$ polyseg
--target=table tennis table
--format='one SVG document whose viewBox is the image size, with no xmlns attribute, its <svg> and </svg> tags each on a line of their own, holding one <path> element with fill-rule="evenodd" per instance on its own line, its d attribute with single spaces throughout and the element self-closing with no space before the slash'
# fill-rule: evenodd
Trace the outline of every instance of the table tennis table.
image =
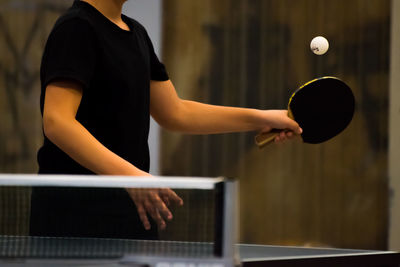
<svg viewBox="0 0 400 267">
<path fill-rule="evenodd" d="M 162 178 L 145 178 L 126 179 L 126 177 L 76 176 L 43 176 L 21 175 L 0 175 L 0 186 L 5 187 L 11 186 L 24 188 L 38 186 L 58 187 L 117 188 L 157 188 L 161 187 L 170 188 L 212 190 L 213 194 L 215 216 L 213 221 L 214 233 L 214 238 L 206 242 L 197 240 L 193 241 L 146 240 L 94 238 L 21 236 L 0 235 L 0 266 L 8 266 L 12 267 L 25 266 L 122 266 L 147 267 L 223 267 L 242 266 L 247 267 L 270 266 L 352 266 L 387 266 L 400 267 L 400 253 L 387 251 L 358 250 L 352 249 L 318 248 L 237 244 L 237 195 L 238 189 L 236 181 L 222 178 L 212 179 Z"/>
<path fill-rule="evenodd" d="M 232 264 L 222 259 L 212 257 L 213 243 L 166 241 L 157 241 L 79 238 L 54 238 L 2 236 L 0 240 L 0 265 L 13 267 L 22 266 L 122 266 L 177 267 L 227 267 Z M 264 266 L 377 266 L 400 266 L 400 253 L 387 251 L 356 250 L 352 249 L 317 248 L 239 244 L 238 244 L 237 248 L 239 257 L 234 265 L 240 265 L 249 267 Z"/>
</svg>

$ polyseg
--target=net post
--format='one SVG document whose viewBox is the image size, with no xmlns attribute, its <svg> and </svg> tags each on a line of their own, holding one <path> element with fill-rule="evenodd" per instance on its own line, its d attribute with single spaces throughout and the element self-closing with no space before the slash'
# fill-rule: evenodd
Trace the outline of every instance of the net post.
<svg viewBox="0 0 400 267">
<path fill-rule="evenodd" d="M 214 256 L 229 259 L 236 259 L 237 257 L 236 245 L 238 237 L 238 183 L 233 180 L 224 180 L 224 182 L 217 183 L 215 186 L 215 194 L 216 198 L 215 207 L 215 237 Z"/>
</svg>

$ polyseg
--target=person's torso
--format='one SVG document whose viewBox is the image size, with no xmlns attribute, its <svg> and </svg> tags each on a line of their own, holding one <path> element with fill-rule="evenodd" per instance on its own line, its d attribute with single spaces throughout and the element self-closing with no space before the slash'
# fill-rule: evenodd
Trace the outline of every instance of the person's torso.
<svg viewBox="0 0 400 267">
<path fill-rule="evenodd" d="M 76 1 L 72 7 L 58 20 L 52 32 L 68 20 L 78 19 L 87 21 L 92 27 L 97 42 L 95 47 L 96 57 L 96 63 L 93 75 L 88 88 L 85 88 L 76 118 L 94 137 L 110 150 L 127 160 L 139 168 L 146 171 L 149 169 L 149 155 L 147 142 L 149 129 L 150 81 L 150 66 L 149 49 L 144 28 L 137 22 L 123 15 L 124 22 L 129 26 L 131 31 L 125 31 L 109 20 L 87 2 Z M 92 173 L 72 160 L 45 137 L 44 145 L 37 154 L 41 173 Z M 42 89 L 41 108 L 43 109 L 45 87 Z M 43 58 L 47 57 L 45 52 Z"/>
</svg>

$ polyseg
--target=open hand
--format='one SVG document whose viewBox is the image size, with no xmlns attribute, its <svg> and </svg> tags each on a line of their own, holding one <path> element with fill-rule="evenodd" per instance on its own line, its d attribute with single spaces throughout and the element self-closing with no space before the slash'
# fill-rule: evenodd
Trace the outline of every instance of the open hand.
<svg viewBox="0 0 400 267">
<path fill-rule="evenodd" d="M 149 214 L 154 221 L 155 221 L 159 229 L 164 230 L 166 227 L 166 220 L 168 221 L 172 220 L 173 216 L 170 210 L 169 211 L 169 206 L 173 204 L 175 205 L 182 206 L 184 201 L 172 190 L 167 188 L 163 188 L 147 189 L 129 188 L 131 189 L 126 189 L 132 199 L 136 205 L 139 216 L 146 230 L 150 230 L 151 226 L 148 217 Z"/>
</svg>

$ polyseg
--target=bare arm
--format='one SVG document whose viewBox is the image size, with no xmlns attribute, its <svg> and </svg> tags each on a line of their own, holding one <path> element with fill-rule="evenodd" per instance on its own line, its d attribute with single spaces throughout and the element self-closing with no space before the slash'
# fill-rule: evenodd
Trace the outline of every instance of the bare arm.
<svg viewBox="0 0 400 267">
<path fill-rule="evenodd" d="M 105 147 L 80 123 L 75 119 L 82 97 L 82 90 L 79 84 L 68 81 L 59 81 L 49 85 L 46 90 L 43 119 L 44 129 L 45 134 L 51 141 L 72 158 L 83 166 L 97 174 L 110 175 L 149 176 L 151 175 L 137 168 Z M 181 206 L 184 202 L 171 189 L 156 189 L 152 190 L 136 189 L 126 189 L 136 205 L 140 219 L 146 229 L 150 229 L 150 223 L 147 216 L 147 212 L 157 223 L 161 229 L 166 227 L 165 220 L 172 220 L 172 214 L 164 202 L 164 198 L 167 202 L 176 203 Z"/>
<path fill-rule="evenodd" d="M 51 141 L 72 158 L 83 166 L 97 174 L 108 175 L 120 175 L 149 176 L 146 172 L 140 170 L 105 147 L 78 122 L 75 117 L 82 98 L 82 89 L 78 83 L 67 81 L 59 81 L 49 84 L 46 91 L 43 118 L 44 132 L 49 139 Z"/>
<path fill-rule="evenodd" d="M 151 81 L 151 114 L 159 124 L 169 130 L 195 134 L 208 134 L 249 131 L 269 131 L 274 128 L 279 129 L 287 129 L 297 134 L 302 133 L 299 125 L 294 121 L 287 117 L 287 110 L 261 110 L 210 105 L 180 99 L 177 94 L 173 85 L 170 81 L 162 82 Z"/>
</svg>

